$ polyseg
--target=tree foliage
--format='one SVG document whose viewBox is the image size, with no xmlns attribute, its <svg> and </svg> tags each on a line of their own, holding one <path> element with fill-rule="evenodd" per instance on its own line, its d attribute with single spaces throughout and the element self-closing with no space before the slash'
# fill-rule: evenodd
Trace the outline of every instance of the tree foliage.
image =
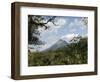
<svg viewBox="0 0 100 82">
<path fill-rule="evenodd" d="M 50 22 L 54 24 L 52 25 L 56 25 L 55 22 L 55 20 L 56 16 L 42 16 L 36 15 L 38 16 L 34 15 L 36 16 L 32 15 L 28 15 L 28 44 L 40 45 L 44 43 L 39 39 L 40 33 L 38 30 L 38 28 L 44 28 L 46 30 L 50 28 L 50 26 L 48 26 L 49 21 Z"/>
<path fill-rule="evenodd" d="M 85 26 L 88 26 L 88 18 L 87 17 L 83 17 L 82 21 Z"/>
<path fill-rule="evenodd" d="M 87 62 L 88 57 L 87 52 L 87 39 L 86 37 L 84 38 L 80 38 L 80 41 L 71 43 L 65 47 L 63 48 L 58 49 L 53 51 L 52 49 L 52 51 L 42 52 L 34 52 L 29 54 L 28 57 L 28 65 L 31 66 L 40 66 L 55 65 L 64 65 L 79 64 L 86 64 Z"/>
</svg>

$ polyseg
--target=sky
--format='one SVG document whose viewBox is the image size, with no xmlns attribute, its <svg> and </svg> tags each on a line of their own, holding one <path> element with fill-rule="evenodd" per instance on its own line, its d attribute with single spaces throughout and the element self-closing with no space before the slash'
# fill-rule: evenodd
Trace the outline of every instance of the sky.
<svg viewBox="0 0 100 82">
<path fill-rule="evenodd" d="M 57 25 L 57 26 L 54 25 L 50 22 L 46 25 L 51 27 L 50 28 L 46 30 L 43 29 L 45 28 L 39 28 L 38 30 L 40 33 L 40 37 L 39 37 L 41 41 L 45 42 L 45 44 L 40 46 L 39 51 L 40 51 L 44 50 L 48 48 L 54 44 L 60 39 L 62 39 L 68 42 L 69 41 L 74 37 L 81 36 L 86 36 L 88 31 L 88 26 L 83 24 L 85 23 L 82 21 L 84 17 L 76 17 L 62 16 L 58 16 L 60 17 L 56 17 L 55 22 Z M 88 20 L 87 16 L 86 19 Z"/>
</svg>

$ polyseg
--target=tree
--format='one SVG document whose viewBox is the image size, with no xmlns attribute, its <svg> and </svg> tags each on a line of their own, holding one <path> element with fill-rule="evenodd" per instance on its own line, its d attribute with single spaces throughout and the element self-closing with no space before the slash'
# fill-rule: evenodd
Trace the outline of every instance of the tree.
<svg viewBox="0 0 100 82">
<path fill-rule="evenodd" d="M 50 28 L 50 26 L 46 25 L 50 22 L 54 24 L 52 25 L 56 25 L 55 22 L 55 20 L 56 16 L 41 16 L 37 15 L 39 16 L 33 15 L 28 15 L 28 44 L 40 45 L 45 43 L 43 42 L 39 39 L 40 33 L 38 30 L 38 28 L 44 28 L 46 30 Z"/>
<path fill-rule="evenodd" d="M 88 26 L 88 18 L 87 17 L 83 17 L 82 21 L 85 26 Z"/>
</svg>

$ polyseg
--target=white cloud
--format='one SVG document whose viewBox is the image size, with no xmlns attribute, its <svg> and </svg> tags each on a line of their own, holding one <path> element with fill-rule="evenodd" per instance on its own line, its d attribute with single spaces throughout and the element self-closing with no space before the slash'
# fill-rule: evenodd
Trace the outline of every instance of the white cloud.
<svg viewBox="0 0 100 82">
<path fill-rule="evenodd" d="M 44 45 L 43 45 L 39 51 L 42 51 L 50 47 L 50 45 L 48 44 Z"/>
<path fill-rule="evenodd" d="M 77 37 L 79 35 L 77 34 L 71 33 L 73 34 L 67 34 L 61 37 L 61 39 L 66 40 L 64 41 L 69 41 L 73 39 L 73 37 Z"/>
<path fill-rule="evenodd" d="M 74 26 L 74 22 L 70 22 L 72 23 L 69 23 L 69 27 L 72 28 Z"/>
<path fill-rule="evenodd" d="M 42 48 L 38 51 L 42 51 L 46 49 L 47 49 L 53 45 L 56 41 L 52 42 L 51 44 L 49 43 L 46 44 L 40 47 Z"/>
<path fill-rule="evenodd" d="M 46 30 L 43 29 L 45 28 L 38 28 L 39 32 L 43 33 L 43 34 L 51 32 L 53 32 L 57 33 L 59 28 L 62 28 L 64 24 L 65 25 L 67 22 L 67 20 L 63 18 L 60 17 L 55 19 L 55 24 L 56 24 L 55 26 L 52 22 L 48 22 L 47 26 L 51 27 L 50 28 Z"/>
<path fill-rule="evenodd" d="M 56 28 L 60 28 L 64 25 L 65 25 L 66 22 L 67 24 L 67 20 L 63 18 L 59 18 L 57 19 L 56 20 L 56 24 L 59 25 L 54 27 Z"/>
<path fill-rule="evenodd" d="M 83 24 L 82 21 L 83 20 L 75 19 L 74 20 L 74 21 L 68 24 L 70 25 L 68 27 L 72 29 L 78 29 L 76 28 L 74 27 L 76 26 L 80 28 L 82 30 L 86 29 Z"/>
<path fill-rule="evenodd" d="M 57 42 L 60 37 L 54 35 L 54 36 L 49 35 L 51 36 L 45 38 L 47 39 L 44 40 L 45 44 L 43 45 L 41 45 L 41 49 L 39 51 L 45 50 L 46 49 L 53 45 L 56 41 Z M 41 40 L 43 40 L 42 38 Z"/>
<path fill-rule="evenodd" d="M 49 28 L 56 29 L 63 27 L 63 24 L 64 26 L 67 22 L 67 20 L 63 18 L 56 18 L 55 20 L 55 24 L 57 25 L 55 25 L 51 22 L 50 22 L 46 25 L 51 27 Z"/>
<path fill-rule="evenodd" d="M 74 21 L 70 22 L 69 25 L 70 28 L 74 28 L 74 26 L 79 25 L 79 23 L 78 19 L 74 19 Z"/>
<path fill-rule="evenodd" d="M 72 29 L 68 31 L 72 33 L 73 33 L 77 31 L 77 29 L 75 28 Z"/>
</svg>

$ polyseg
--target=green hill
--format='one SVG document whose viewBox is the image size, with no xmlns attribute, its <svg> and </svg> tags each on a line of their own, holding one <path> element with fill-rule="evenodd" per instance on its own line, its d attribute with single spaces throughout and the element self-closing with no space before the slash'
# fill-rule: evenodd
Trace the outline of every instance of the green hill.
<svg viewBox="0 0 100 82">
<path fill-rule="evenodd" d="M 80 41 L 79 41 L 76 43 L 71 43 L 66 46 L 62 48 L 56 49 L 58 50 L 53 50 L 52 52 L 52 50 L 45 52 L 38 52 L 28 53 L 28 66 L 41 66 L 56 65 L 65 65 L 80 64 L 86 64 L 88 60 L 86 59 L 88 59 L 87 50 L 87 38 L 85 37 L 86 38 L 81 38 Z"/>
</svg>

